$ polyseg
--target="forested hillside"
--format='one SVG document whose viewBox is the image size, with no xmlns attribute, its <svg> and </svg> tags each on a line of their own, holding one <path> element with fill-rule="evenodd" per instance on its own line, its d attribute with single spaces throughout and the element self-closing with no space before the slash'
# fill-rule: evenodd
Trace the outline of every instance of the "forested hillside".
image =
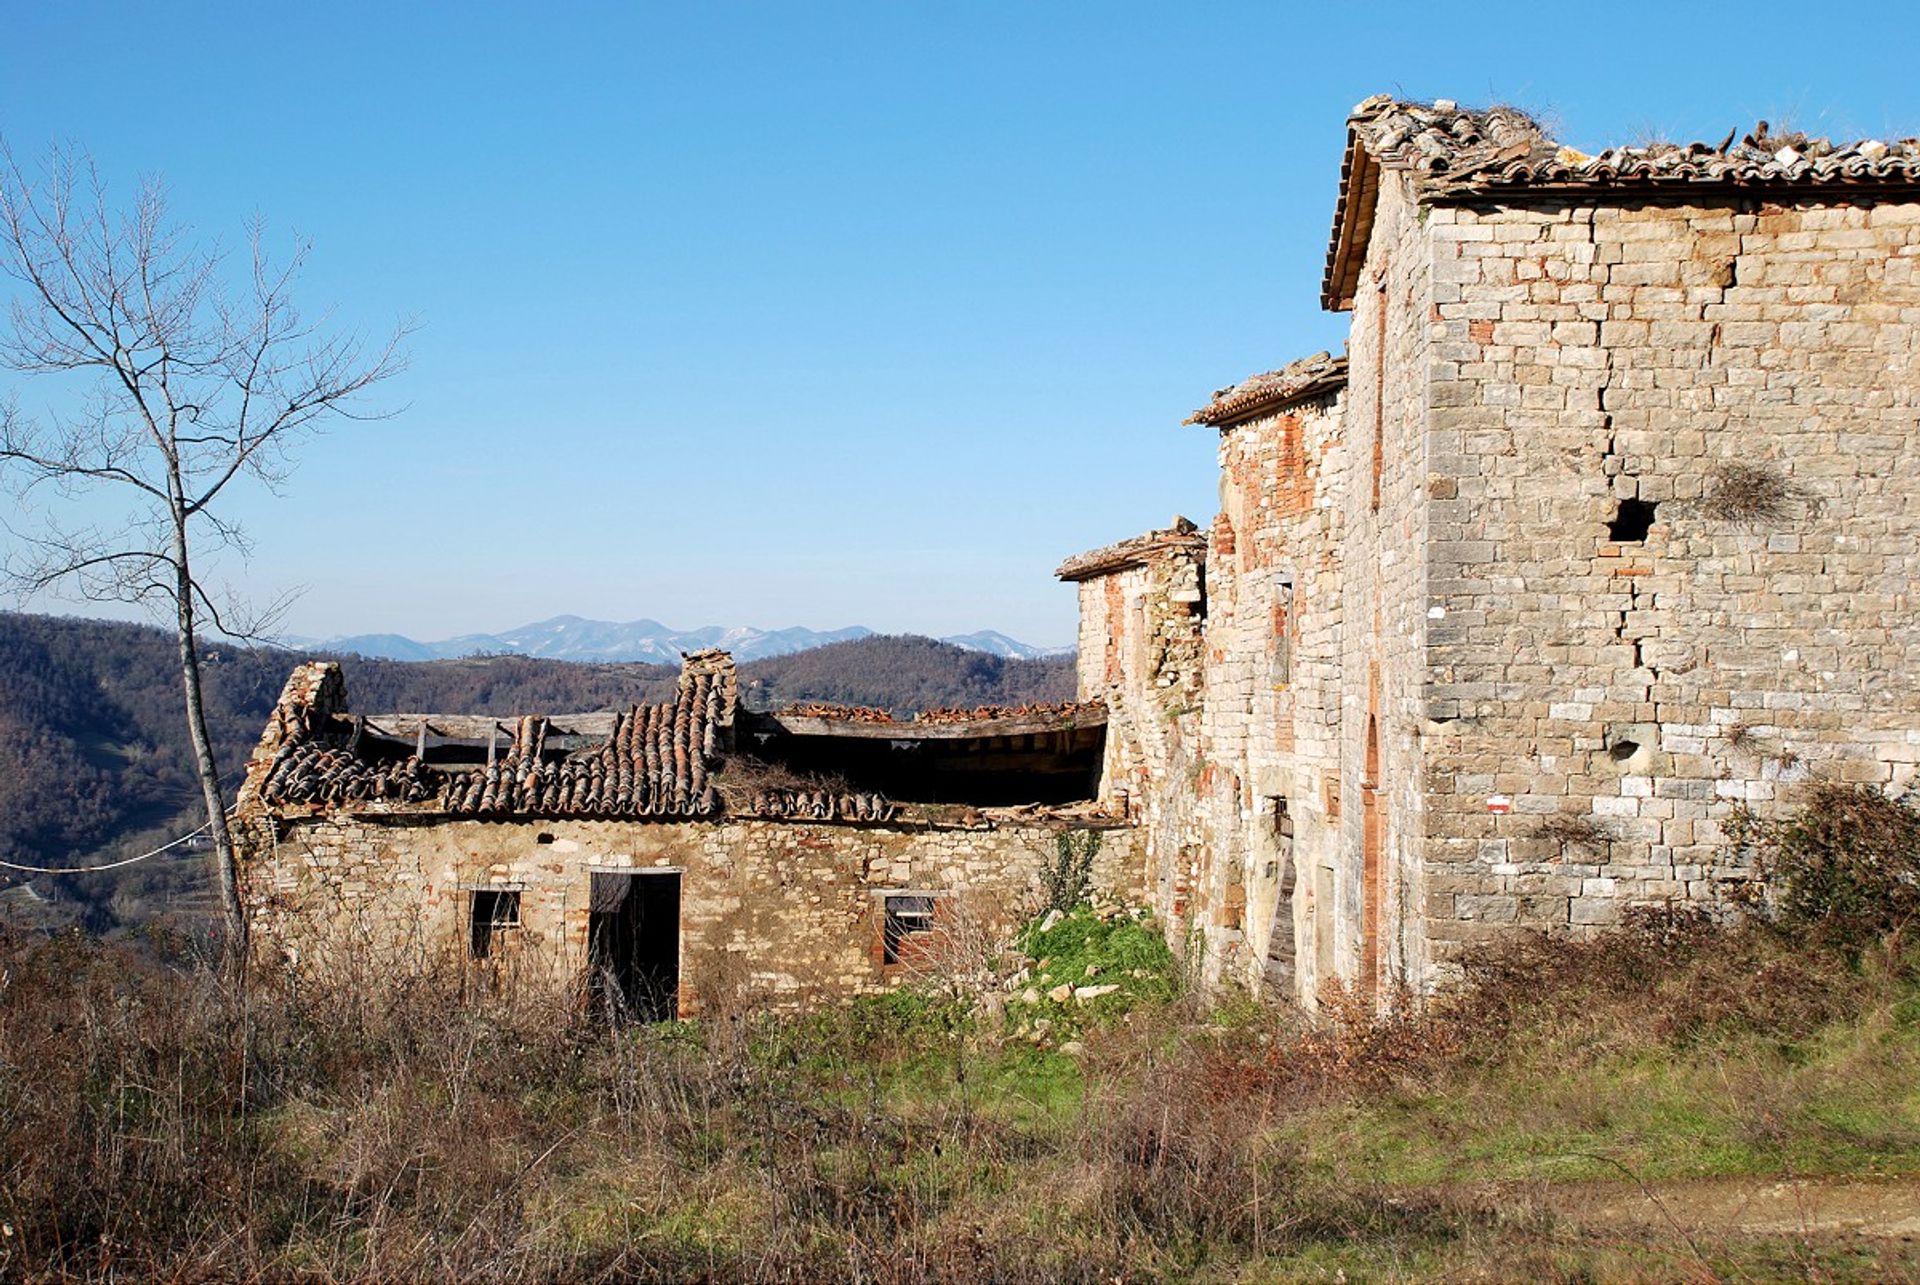
<svg viewBox="0 0 1920 1285">
<path fill-rule="evenodd" d="M 149 626 L 0 612 L 0 737 L 9 750 L 0 777 L 0 860 L 55 866 L 96 864 L 148 850 L 198 825 L 198 801 L 182 719 L 177 659 L 171 636 Z M 875 636 L 741 666 L 742 697 L 756 709 L 806 699 L 881 706 L 903 713 L 922 708 L 1071 698 L 1072 661 L 1005 659 L 917 637 Z M 498 714 L 597 711 L 663 698 L 677 673 L 664 665 L 574 663 L 514 656 L 414 663 L 345 656 L 349 700 L 357 710 Z M 169 856 L 105 875 L 36 878 L 0 868 L 0 917 L 38 922 L 79 922 L 104 932 L 169 909 L 192 912 L 201 904 L 204 852 L 182 847 Z M 205 652 L 209 724 L 230 788 L 237 778 L 290 669 L 307 654 L 211 645 Z"/>
<path fill-rule="evenodd" d="M 923 709 L 1070 700 L 1076 693 L 1072 658 L 1016 659 L 961 648 L 923 636 L 875 636 L 759 661 L 741 667 L 742 698 L 754 709 L 771 709 L 797 701 L 812 700 L 885 708 L 899 715 Z"/>
</svg>

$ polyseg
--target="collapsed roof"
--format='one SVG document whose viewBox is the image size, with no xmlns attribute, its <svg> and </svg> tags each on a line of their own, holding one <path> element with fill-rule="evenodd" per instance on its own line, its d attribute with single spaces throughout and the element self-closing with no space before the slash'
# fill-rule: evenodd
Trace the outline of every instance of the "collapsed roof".
<svg viewBox="0 0 1920 1285">
<path fill-rule="evenodd" d="M 1177 515 L 1168 528 L 1154 531 L 1070 557 L 1056 569 L 1055 577 L 1068 582 L 1083 581 L 1146 564 L 1163 555 L 1182 551 L 1204 557 L 1207 539 L 1189 519 Z"/>
<path fill-rule="evenodd" d="M 555 818 L 678 820 L 730 816 L 880 822 L 896 815 L 895 797 L 928 802 L 912 786 L 933 772 L 943 784 L 984 784 L 1021 797 L 973 799 L 983 805 L 1072 801 L 1083 794 L 1079 778 L 1096 770 L 1107 711 L 1098 701 L 933 711 L 898 721 L 883 712 L 817 704 L 761 715 L 740 709 L 734 660 L 725 651 L 710 650 L 688 654 L 672 700 L 616 712 L 506 718 L 473 715 L 348 713 L 338 664 L 312 664 L 295 671 L 250 772 L 248 791 L 273 810 L 512 819 Z M 915 763 L 879 764 L 873 753 L 925 746 Z"/>
</svg>

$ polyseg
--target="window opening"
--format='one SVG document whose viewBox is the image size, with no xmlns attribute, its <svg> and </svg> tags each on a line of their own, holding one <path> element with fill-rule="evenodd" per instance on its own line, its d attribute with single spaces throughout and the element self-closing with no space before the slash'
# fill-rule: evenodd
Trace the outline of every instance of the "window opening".
<svg viewBox="0 0 1920 1285">
<path fill-rule="evenodd" d="M 1370 509 L 1376 513 L 1380 510 L 1384 457 L 1384 403 L 1387 385 L 1386 370 L 1388 331 L 1388 293 L 1383 282 L 1376 294 L 1375 364 Z"/>
<path fill-rule="evenodd" d="M 1294 607 L 1294 577 L 1291 571 L 1276 573 L 1274 580 L 1274 646 L 1272 670 L 1273 686 L 1287 686 L 1291 679 L 1291 662 Z"/>
<path fill-rule="evenodd" d="M 490 956 L 494 932 L 499 929 L 519 927 L 520 923 L 520 892 L 516 890 L 476 890 L 471 893 L 470 908 L 470 948 L 473 959 L 484 959 Z"/>
<path fill-rule="evenodd" d="M 899 964 L 903 940 L 913 936 L 932 933 L 934 925 L 934 898 L 926 895 L 899 895 L 886 897 L 884 901 L 884 963 L 890 965 Z"/>
<path fill-rule="evenodd" d="M 1609 535 L 1611 540 L 1622 543 L 1633 542 L 1644 542 L 1648 538 L 1658 503 L 1632 498 L 1620 500 L 1615 516 L 1609 524 Z"/>
</svg>

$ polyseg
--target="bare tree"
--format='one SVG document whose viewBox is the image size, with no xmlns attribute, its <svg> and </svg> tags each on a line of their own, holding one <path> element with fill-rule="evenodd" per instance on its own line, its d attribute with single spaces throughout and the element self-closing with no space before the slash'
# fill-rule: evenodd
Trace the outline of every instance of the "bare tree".
<svg viewBox="0 0 1920 1285">
<path fill-rule="evenodd" d="M 197 246 L 169 216 L 164 188 L 148 179 L 129 208 L 114 210 L 90 158 L 56 147 L 40 175 L 30 176 L 0 145 L 0 266 L 17 285 L 7 323 L 0 330 L 0 370 L 61 377 L 44 413 L 24 413 L 17 392 L 0 405 L 0 473 L 27 509 L 43 493 L 68 503 L 40 513 L 32 531 L 15 530 L 3 574 L 24 598 L 61 585 L 91 600 L 141 604 L 170 619 L 177 637 L 185 716 L 204 802 L 230 947 L 240 958 L 246 931 L 225 798 L 204 712 L 200 651 L 202 633 L 257 638 L 284 606 L 284 600 L 256 615 L 223 593 L 217 605 L 195 557 L 219 548 L 248 553 L 244 532 L 215 509 L 224 491 L 242 476 L 275 488 L 288 474 L 288 448 L 336 415 L 360 418 L 359 396 L 402 369 L 401 331 L 376 348 L 302 320 L 289 292 L 307 252 L 303 243 L 281 267 L 268 262 L 257 220 L 250 228 L 251 262 L 233 267 L 218 251 Z M 95 493 L 113 497 L 108 520 Z"/>
</svg>

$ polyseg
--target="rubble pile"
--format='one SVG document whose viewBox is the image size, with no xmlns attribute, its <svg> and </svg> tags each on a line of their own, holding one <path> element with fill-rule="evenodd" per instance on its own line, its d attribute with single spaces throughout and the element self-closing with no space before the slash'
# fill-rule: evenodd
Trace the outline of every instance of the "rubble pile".
<svg viewBox="0 0 1920 1285">
<path fill-rule="evenodd" d="M 819 790 L 767 789 L 754 794 L 751 812 L 760 817 L 794 819 L 885 821 L 894 816 L 894 804 L 878 793 Z"/>
<path fill-rule="evenodd" d="M 882 724 L 894 723 L 895 719 L 889 711 L 872 707 L 843 705 L 827 702 L 804 702 L 786 706 L 780 713 L 790 717 L 827 719 L 837 721 Z"/>
</svg>

